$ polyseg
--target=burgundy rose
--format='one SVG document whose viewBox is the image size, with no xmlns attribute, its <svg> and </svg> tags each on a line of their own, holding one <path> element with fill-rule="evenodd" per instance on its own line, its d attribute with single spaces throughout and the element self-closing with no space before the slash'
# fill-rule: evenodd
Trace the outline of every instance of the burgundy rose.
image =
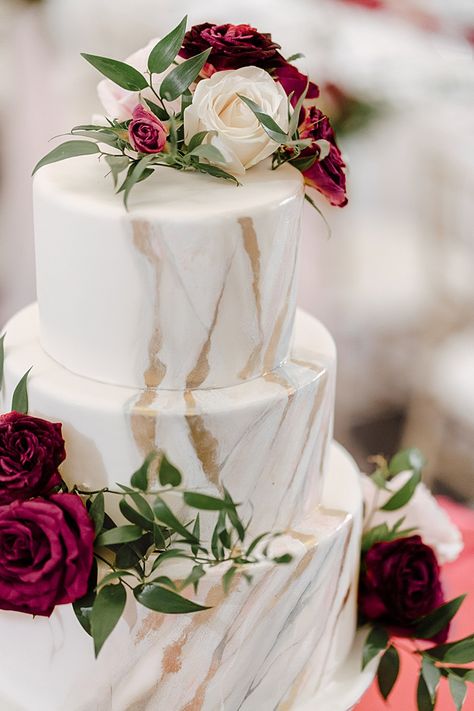
<svg viewBox="0 0 474 711">
<path fill-rule="evenodd" d="M 26 612 L 35 615 L 49 616 L 56 605 L 73 602 L 86 594 L 93 558 L 94 527 L 81 500 L 76 494 L 53 494 L 49 499 L 38 498 L 23 502 L 15 502 L 0 508 L 0 609 Z"/>
<path fill-rule="evenodd" d="M 342 207 L 347 204 L 346 187 L 345 164 L 335 138 L 334 132 L 327 117 L 316 107 L 312 106 L 305 110 L 305 117 L 299 130 L 300 138 L 305 139 L 309 138 L 314 141 L 313 145 L 303 150 L 300 157 L 307 158 L 320 155 L 321 147 L 316 142 L 323 139 L 329 143 L 329 154 L 321 160 L 317 160 L 309 167 L 303 170 L 303 174 L 306 184 L 316 189 L 328 199 L 332 205 Z"/>
<path fill-rule="evenodd" d="M 132 120 L 129 125 L 128 129 L 129 139 L 132 146 L 135 150 L 141 153 L 157 153 L 162 152 L 165 146 L 168 133 L 166 126 L 152 113 L 148 111 L 141 105 L 137 105 L 133 112 Z"/>
<path fill-rule="evenodd" d="M 278 52 L 280 46 L 273 42 L 270 34 L 262 34 L 248 24 L 236 25 L 229 24 L 219 25 L 208 23 L 192 26 L 185 36 L 180 54 L 184 58 L 189 58 L 198 54 L 211 47 L 212 49 L 208 62 L 214 71 L 242 68 L 248 66 L 257 66 L 262 67 L 280 56 Z"/>
<path fill-rule="evenodd" d="M 61 432 L 61 424 L 48 421 L 16 412 L 0 415 L 0 506 L 19 499 L 27 499 L 34 496 L 45 494 L 62 481 L 57 468 L 65 458 L 65 447 Z"/>
<path fill-rule="evenodd" d="M 292 101 L 294 105 L 306 87 L 309 78 L 295 67 L 286 61 L 279 51 L 280 45 L 274 42 L 270 34 L 259 32 L 248 24 L 236 25 L 229 24 L 219 25 L 208 23 L 204 23 L 193 27 L 186 33 L 180 55 L 184 58 L 189 58 L 198 54 L 211 47 L 212 51 L 204 68 L 203 75 L 209 76 L 216 71 L 232 69 L 237 69 L 248 66 L 257 66 L 270 72 L 274 78 L 280 82 L 288 95 L 293 94 Z M 307 94 L 307 98 L 316 98 L 319 94 L 318 86 L 311 82 Z"/>
<path fill-rule="evenodd" d="M 374 544 L 363 558 L 359 592 L 359 610 L 364 620 L 379 621 L 395 628 L 397 633 L 411 635 L 416 624 L 420 618 L 433 611 L 445 602 L 440 579 L 440 569 L 435 555 L 432 549 L 423 543 L 420 535 L 413 536 Z M 445 629 L 433 638 L 437 642 L 444 642 L 450 629 L 448 624 Z"/>
</svg>

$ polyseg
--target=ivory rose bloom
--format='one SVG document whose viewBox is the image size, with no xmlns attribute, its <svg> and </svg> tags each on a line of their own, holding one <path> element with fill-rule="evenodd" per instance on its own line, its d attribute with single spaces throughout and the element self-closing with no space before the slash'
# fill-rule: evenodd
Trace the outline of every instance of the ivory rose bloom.
<svg viewBox="0 0 474 711">
<path fill-rule="evenodd" d="M 199 82 L 195 91 L 192 104 L 186 109 L 184 117 L 185 139 L 188 143 L 195 134 L 202 131 L 217 131 L 215 135 L 208 140 L 223 153 L 226 161 L 220 166 L 230 173 L 239 175 L 268 157 L 275 151 L 277 144 L 267 134 L 253 113 L 239 97 L 239 94 L 251 99 L 285 131 L 288 131 L 288 99 L 281 85 L 275 82 L 265 70 L 252 66 L 239 69 L 216 72 L 209 78 Z"/>
</svg>

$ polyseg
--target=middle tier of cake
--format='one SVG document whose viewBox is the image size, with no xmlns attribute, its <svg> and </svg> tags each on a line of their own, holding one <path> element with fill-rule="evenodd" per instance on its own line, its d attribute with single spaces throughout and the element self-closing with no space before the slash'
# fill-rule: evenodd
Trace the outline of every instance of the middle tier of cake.
<svg viewBox="0 0 474 711">
<path fill-rule="evenodd" d="M 23 374 L 32 366 L 29 381 L 30 414 L 63 423 L 63 432 L 67 445 L 67 458 L 62 468 L 64 480 L 83 489 L 93 490 L 118 483 L 128 484 L 132 473 L 141 465 L 145 456 L 155 449 L 163 452 L 183 472 L 185 488 L 221 494 L 224 486 L 243 505 L 243 517 L 253 517 L 249 535 L 263 531 L 285 529 L 298 521 L 319 504 L 332 429 L 335 370 L 335 347 L 326 329 L 312 317 L 300 312 L 297 318 L 294 347 L 288 363 L 262 377 L 229 388 L 177 391 L 157 389 L 138 390 L 101 383 L 73 374 L 46 355 L 39 344 L 37 308 L 32 305 L 14 317 L 6 327 L 5 356 L 5 381 L 2 410 L 9 411 L 13 390 Z"/>
</svg>

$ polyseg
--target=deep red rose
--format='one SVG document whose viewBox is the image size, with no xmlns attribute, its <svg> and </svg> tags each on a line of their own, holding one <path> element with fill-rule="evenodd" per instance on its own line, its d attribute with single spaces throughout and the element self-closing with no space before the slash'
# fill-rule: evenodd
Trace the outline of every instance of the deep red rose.
<svg viewBox="0 0 474 711">
<path fill-rule="evenodd" d="M 300 127 L 299 132 L 302 139 L 311 138 L 315 143 L 302 151 L 301 157 L 306 158 L 320 154 L 320 148 L 316 141 L 323 139 L 329 143 L 329 154 L 322 160 L 317 161 L 303 172 L 305 183 L 319 191 L 329 200 L 332 205 L 342 207 L 347 204 L 345 165 L 332 128 L 328 119 L 317 107 L 311 106 L 305 110 L 303 122 Z"/>
<path fill-rule="evenodd" d="M 53 494 L 49 499 L 38 498 L 22 502 L 17 501 L 0 508 L 0 609 L 26 612 L 35 615 L 49 616 L 56 605 L 74 602 L 86 593 L 93 559 L 94 527 L 81 500 L 76 494 Z"/>
<path fill-rule="evenodd" d="M 228 24 L 218 25 L 211 23 L 204 23 L 192 27 L 185 35 L 180 55 L 184 58 L 189 58 L 203 52 L 211 46 L 212 50 L 203 71 L 203 76 L 209 76 L 216 71 L 242 68 L 248 66 L 257 66 L 270 72 L 275 79 L 281 83 L 285 91 L 289 96 L 293 92 L 292 102 L 294 106 L 306 86 L 309 78 L 285 60 L 279 51 L 280 46 L 272 40 L 271 34 L 261 33 L 254 28 L 247 24 L 237 25 Z M 317 85 L 311 82 L 307 94 L 307 98 L 315 98 L 320 94 Z"/>
<path fill-rule="evenodd" d="M 42 419 L 14 412 L 0 416 L 0 506 L 16 500 L 22 500 L 45 494 L 62 481 L 57 468 L 65 458 L 65 444 L 61 434 L 61 424 L 48 422 Z"/>
<path fill-rule="evenodd" d="M 359 610 L 365 620 L 378 621 L 395 628 L 396 634 L 412 636 L 414 627 L 420 618 L 433 611 L 445 602 L 440 579 L 440 569 L 435 555 L 432 549 L 423 543 L 419 535 L 374 544 L 363 558 L 359 590 Z M 449 630 L 448 626 L 432 639 L 437 642 L 444 642 Z"/>
<path fill-rule="evenodd" d="M 139 104 L 134 109 L 131 121 L 128 128 L 129 139 L 132 146 L 135 150 L 141 153 L 157 153 L 162 152 L 165 146 L 168 133 L 166 126 L 152 113 Z"/>
<path fill-rule="evenodd" d="M 271 35 L 258 32 L 256 29 L 247 24 L 237 25 L 228 24 L 218 25 L 211 23 L 204 23 L 192 27 L 185 35 L 182 48 L 179 54 L 184 58 L 190 58 L 212 47 L 208 62 L 215 71 L 234 69 L 249 66 L 263 66 L 278 56 L 279 45 L 272 41 Z"/>
<path fill-rule="evenodd" d="M 318 86 L 312 82 L 308 82 L 308 77 L 302 73 L 294 66 L 287 62 L 285 62 L 276 67 L 272 74 L 277 81 L 282 85 L 285 92 L 289 97 L 292 94 L 291 102 L 294 107 L 308 84 L 308 90 L 306 94 L 306 99 L 314 99 L 318 97 L 320 92 Z"/>
</svg>

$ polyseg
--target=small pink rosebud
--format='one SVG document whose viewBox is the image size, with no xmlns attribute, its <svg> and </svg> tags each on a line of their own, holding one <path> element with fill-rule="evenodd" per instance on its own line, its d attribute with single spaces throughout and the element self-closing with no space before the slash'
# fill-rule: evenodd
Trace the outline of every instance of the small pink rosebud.
<svg viewBox="0 0 474 711">
<path fill-rule="evenodd" d="M 129 125 L 128 130 L 129 140 L 132 146 L 137 152 L 150 154 L 163 152 L 165 146 L 168 133 L 167 127 L 152 113 L 139 104 L 134 108 L 132 120 Z"/>
</svg>

